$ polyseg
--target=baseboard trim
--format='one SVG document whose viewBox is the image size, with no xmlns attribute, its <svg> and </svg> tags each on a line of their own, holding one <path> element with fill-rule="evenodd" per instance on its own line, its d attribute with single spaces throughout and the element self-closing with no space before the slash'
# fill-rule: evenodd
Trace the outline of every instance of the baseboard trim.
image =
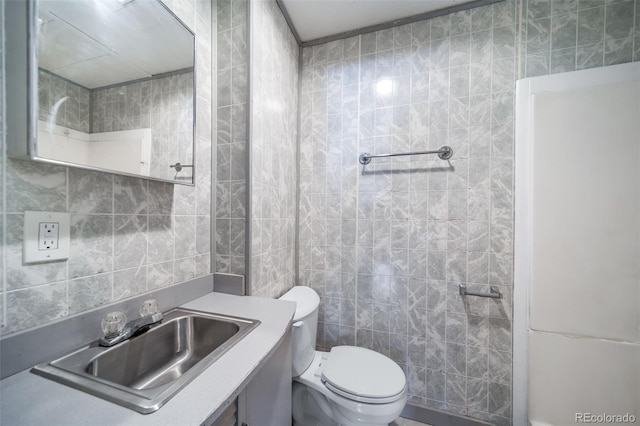
<svg viewBox="0 0 640 426">
<path fill-rule="evenodd" d="M 492 426 L 492 424 L 483 421 L 428 408 L 426 407 L 411 403 L 407 403 L 401 414 L 402 417 L 423 423 L 435 426 Z"/>
</svg>

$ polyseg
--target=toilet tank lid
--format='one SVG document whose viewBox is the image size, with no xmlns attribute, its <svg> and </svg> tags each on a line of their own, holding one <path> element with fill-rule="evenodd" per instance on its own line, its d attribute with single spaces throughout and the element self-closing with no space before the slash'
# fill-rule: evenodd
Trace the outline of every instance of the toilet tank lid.
<svg viewBox="0 0 640 426">
<path fill-rule="evenodd" d="M 303 286 L 295 286 L 279 298 L 282 300 L 292 301 L 296 302 L 296 308 L 293 321 L 299 321 L 310 314 L 319 307 L 320 300 L 318 295 L 314 290 L 309 287 Z"/>
</svg>

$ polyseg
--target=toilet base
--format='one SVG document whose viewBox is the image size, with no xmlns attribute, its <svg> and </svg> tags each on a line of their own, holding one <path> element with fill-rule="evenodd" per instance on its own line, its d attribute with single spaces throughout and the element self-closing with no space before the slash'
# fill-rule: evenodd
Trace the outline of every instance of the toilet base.
<svg viewBox="0 0 640 426">
<path fill-rule="evenodd" d="M 293 426 L 340 426 L 340 424 L 328 416 L 323 410 L 322 404 L 327 404 L 326 400 L 323 396 L 303 385 L 298 383 L 294 383 L 292 394 L 292 408 Z M 323 399 L 318 401 L 318 397 Z"/>
<path fill-rule="evenodd" d="M 294 420 L 293 426 L 388 426 L 397 416 L 396 414 L 386 415 L 371 415 L 360 412 L 347 410 L 343 407 L 328 398 L 320 392 L 305 385 L 294 381 L 292 395 L 292 415 Z"/>
</svg>

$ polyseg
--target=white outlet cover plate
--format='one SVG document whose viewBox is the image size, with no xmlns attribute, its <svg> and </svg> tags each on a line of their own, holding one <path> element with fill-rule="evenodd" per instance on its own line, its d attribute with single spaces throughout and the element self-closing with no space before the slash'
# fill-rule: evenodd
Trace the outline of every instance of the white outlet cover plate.
<svg viewBox="0 0 640 426">
<path fill-rule="evenodd" d="M 25 211 L 24 218 L 23 260 L 23 264 L 37 263 L 68 259 L 69 255 L 70 237 L 70 213 L 60 212 Z M 39 250 L 38 242 L 40 226 L 42 222 L 49 223 L 59 223 L 58 236 L 58 249 Z"/>
</svg>

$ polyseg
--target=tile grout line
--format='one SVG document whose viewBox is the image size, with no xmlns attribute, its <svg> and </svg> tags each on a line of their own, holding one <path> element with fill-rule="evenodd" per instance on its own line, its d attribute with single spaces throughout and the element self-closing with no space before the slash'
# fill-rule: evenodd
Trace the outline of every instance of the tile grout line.
<svg viewBox="0 0 640 426">
<path fill-rule="evenodd" d="M 111 274 L 112 272 L 111 281 L 111 293 L 110 300 L 113 301 L 115 292 L 114 285 L 113 273 L 115 272 L 115 247 L 116 237 L 115 233 L 116 229 L 114 211 L 115 213 L 115 179 L 113 175 L 110 176 L 111 192 L 111 222 L 112 226 L 111 239 Z"/>
<path fill-rule="evenodd" d="M 360 183 L 362 171 L 362 166 L 356 166 L 357 173 L 356 174 L 355 195 L 356 199 L 354 216 L 356 229 L 355 252 L 355 293 L 354 308 L 355 312 L 354 317 L 354 341 L 358 346 L 358 334 L 359 328 L 358 324 L 359 292 L 359 276 L 358 259 L 360 255 L 360 223 L 359 216 L 360 194 Z M 357 125 L 356 140 L 357 152 L 360 152 L 361 148 L 361 93 L 362 87 L 361 83 L 362 73 L 362 35 L 357 36 L 358 51 L 356 56 L 358 69 L 357 92 L 357 104 L 356 108 L 357 116 Z"/>
<path fill-rule="evenodd" d="M 637 25 L 639 24 L 638 19 L 638 8 L 640 7 L 638 4 L 638 0 L 635 0 L 634 5 L 633 24 L 632 45 L 632 51 L 631 53 L 632 57 L 632 61 L 640 61 L 640 57 L 636 57 L 636 52 L 640 46 L 636 46 L 636 42 L 638 41 L 638 32 Z"/>
<path fill-rule="evenodd" d="M 469 203 L 470 173 L 469 135 L 467 130 L 467 159 L 466 182 L 465 186 L 466 194 L 465 224 L 466 234 L 465 242 L 466 260 L 466 282 L 470 281 L 469 280 Z M 465 409 L 467 409 L 468 403 L 468 357 L 467 334 L 467 319 L 465 315 L 464 331 L 465 333 L 464 343 L 465 355 L 464 354 L 465 364 Z M 467 129 L 470 127 L 470 107 L 469 105 L 469 111 L 467 115 Z M 491 6 L 492 21 L 491 25 L 492 37 L 493 37 L 493 11 L 494 5 Z M 470 86 L 470 74 L 467 86 L 469 95 L 471 93 Z M 468 60 L 471 64 L 471 51 L 469 47 L 469 55 Z M 445 338 L 446 336 L 446 327 L 445 329 Z"/>
<path fill-rule="evenodd" d="M 69 167 L 65 167 L 65 196 L 66 210 L 69 214 L 69 256 L 71 255 L 71 228 L 72 220 L 71 222 L 70 204 L 69 181 L 70 176 Z M 66 277 L 65 282 L 65 298 L 66 304 L 64 314 L 63 316 L 68 316 L 70 311 L 70 300 L 69 298 L 70 294 L 69 289 L 71 277 L 70 278 L 69 258 L 67 258 L 64 262 L 65 273 Z"/>
<path fill-rule="evenodd" d="M 492 247 L 491 246 L 493 224 L 492 226 L 493 206 L 493 168 L 494 164 L 493 141 L 493 133 L 494 129 L 493 120 L 493 106 L 494 84 L 493 71 L 490 76 L 491 98 L 492 103 L 491 108 L 489 127 L 489 194 L 488 218 L 489 244 L 488 251 L 489 249 L 489 259 Z M 487 357 L 487 381 L 486 379 L 487 387 L 487 403 L 486 412 L 489 413 L 489 408 L 488 404 L 489 396 L 488 367 L 488 355 Z M 491 57 L 491 63 L 493 68 L 494 60 L 493 50 L 492 48 Z M 494 42 L 493 27 L 492 29 L 492 46 Z M 487 355 L 489 348 L 489 342 L 487 342 Z M 490 270 L 490 261 L 489 260 L 487 268 Z M 489 270 L 488 272 L 487 281 L 489 281 Z M 488 317 L 488 313 L 487 315 L 481 315 L 484 317 Z M 511 93 L 513 99 L 513 90 Z"/>
<path fill-rule="evenodd" d="M 148 291 L 149 289 L 149 250 L 150 228 L 149 222 L 150 220 L 150 205 L 149 200 L 150 196 L 149 185 L 148 179 L 145 183 L 146 209 L 145 208 L 146 223 L 146 227 L 145 262 L 145 290 Z"/>
<path fill-rule="evenodd" d="M 606 61 L 605 63 L 606 55 L 606 49 L 607 37 L 606 33 L 607 17 L 607 4 L 605 3 L 602 8 L 603 8 L 603 26 L 602 31 L 603 29 L 602 42 L 603 49 L 602 56 L 602 67 L 606 66 Z"/>
<path fill-rule="evenodd" d="M 446 286 L 448 287 L 450 277 L 449 262 L 449 220 L 449 205 L 450 199 L 449 178 L 450 174 L 447 173 L 445 183 L 446 205 L 444 218 L 445 216 L 446 241 L 445 252 L 444 273 Z M 448 343 L 446 329 L 447 320 L 449 316 L 449 311 L 447 307 L 444 313 L 444 332 L 443 341 L 444 345 L 445 385 L 444 394 L 445 404 L 448 404 L 449 397 L 446 384 L 448 377 L 451 373 L 448 372 L 449 360 L 447 354 L 447 349 Z M 450 142 L 450 101 L 449 103 L 450 92 L 447 95 L 447 142 Z M 450 66 L 450 32 L 447 38 L 447 55 L 449 60 L 447 65 Z M 432 125 L 431 106 L 429 109 L 429 131 L 432 131 Z M 430 44 L 433 44 L 433 24 L 430 27 Z M 429 103 L 434 102 L 431 98 L 431 76 L 429 82 Z M 430 63 L 429 68 L 430 75 L 433 70 Z M 466 397 L 466 379 L 465 381 L 465 399 Z M 449 296 L 447 290 L 447 302 Z M 428 333 L 425 330 L 425 337 Z M 431 145 L 431 140 L 428 144 Z M 450 67 L 448 71 L 450 74 Z M 432 59 L 430 56 L 430 62 Z"/>
<path fill-rule="evenodd" d="M 576 1 L 575 9 L 576 19 L 575 40 L 576 40 L 575 44 L 574 53 L 575 57 L 574 58 L 574 70 L 578 70 L 578 47 L 579 41 L 578 43 L 579 29 L 579 16 L 580 12 L 579 7 L 579 3 L 580 2 Z"/>
<path fill-rule="evenodd" d="M 494 91 L 494 79 L 493 72 L 490 73 L 490 96 L 491 104 L 489 122 L 489 144 L 488 148 L 489 160 L 489 168 L 488 203 L 488 215 L 487 219 L 488 223 L 488 227 L 489 247 L 488 246 L 489 258 L 492 249 L 491 244 L 493 227 L 492 223 L 493 209 L 493 168 L 494 164 L 493 147 L 493 112 L 494 107 L 493 103 Z M 493 43 L 494 45 L 493 25 L 491 34 L 492 44 L 491 59 L 492 69 L 494 64 Z M 488 401 L 489 399 L 489 391 L 488 376 L 487 378 L 487 408 L 486 412 L 489 413 Z M 483 321 L 489 315 L 482 315 Z M 487 357 L 487 377 L 488 375 L 488 355 Z M 489 343 L 487 340 L 487 352 L 488 354 Z M 513 90 L 510 95 L 513 97 Z M 487 281 L 490 279 L 487 276 Z"/>
</svg>

